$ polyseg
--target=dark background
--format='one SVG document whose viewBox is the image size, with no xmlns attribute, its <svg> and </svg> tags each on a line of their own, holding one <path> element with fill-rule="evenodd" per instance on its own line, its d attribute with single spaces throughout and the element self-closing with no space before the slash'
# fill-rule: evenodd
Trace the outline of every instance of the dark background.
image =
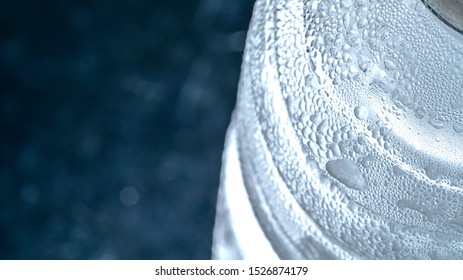
<svg viewBox="0 0 463 280">
<path fill-rule="evenodd" d="M 225 132 L 234 106 L 245 34 L 251 15 L 253 0 L 174 0 L 168 1 L 126 0 L 65 1 L 39 0 L 22 1 L 0 1 L 0 259 L 210 259 L 215 206 Z"/>
</svg>

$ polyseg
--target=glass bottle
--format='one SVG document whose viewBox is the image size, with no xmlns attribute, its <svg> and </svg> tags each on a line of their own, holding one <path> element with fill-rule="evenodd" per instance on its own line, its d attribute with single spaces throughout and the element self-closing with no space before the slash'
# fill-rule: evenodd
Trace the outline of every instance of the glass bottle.
<svg viewBox="0 0 463 280">
<path fill-rule="evenodd" d="M 237 103 L 227 136 L 214 232 L 213 258 L 287 259 L 463 259 L 463 34 L 463 1 L 456 0 L 256 0 L 246 44 Z"/>
</svg>

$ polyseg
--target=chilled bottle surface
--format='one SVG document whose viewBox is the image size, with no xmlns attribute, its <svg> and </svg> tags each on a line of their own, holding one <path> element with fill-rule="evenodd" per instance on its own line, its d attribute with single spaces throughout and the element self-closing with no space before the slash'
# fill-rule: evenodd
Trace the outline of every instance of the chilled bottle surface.
<svg viewBox="0 0 463 280">
<path fill-rule="evenodd" d="M 463 259 L 463 36 L 458 25 L 462 1 L 381 0 L 286 0 L 258 0 L 255 5 L 244 56 L 237 104 L 227 138 L 216 222 L 213 253 L 216 258 L 402 259 Z M 446 1 L 456 5 L 446 13 Z"/>
</svg>

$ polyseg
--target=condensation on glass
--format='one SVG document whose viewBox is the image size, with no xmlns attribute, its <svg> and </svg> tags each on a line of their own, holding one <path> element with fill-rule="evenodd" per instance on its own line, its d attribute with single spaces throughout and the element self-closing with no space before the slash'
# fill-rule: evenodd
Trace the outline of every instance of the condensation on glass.
<svg viewBox="0 0 463 280">
<path fill-rule="evenodd" d="M 403 0 L 257 0 L 246 43 L 237 104 L 227 137 L 214 233 L 213 258 L 291 259 L 463 259 L 463 39 L 461 31 L 461 1 Z"/>
</svg>

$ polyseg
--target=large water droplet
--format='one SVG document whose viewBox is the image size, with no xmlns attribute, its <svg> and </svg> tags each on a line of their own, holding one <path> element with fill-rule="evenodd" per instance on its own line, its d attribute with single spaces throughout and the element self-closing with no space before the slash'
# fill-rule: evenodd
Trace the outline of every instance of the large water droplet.
<svg viewBox="0 0 463 280">
<path fill-rule="evenodd" d="M 338 159 L 336 160 L 331 160 L 326 163 L 326 169 L 329 174 L 336 179 L 348 187 L 352 189 L 359 190 L 361 191 L 367 189 L 367 186 L 362 175 L 360 171 L 354 162 L 350 160 L 346 159 Z"/>
<path fill-rule="evenodd" d="M 356 117 L 360 120 L 363 120 L 367 118 L 369 113 L 368 109 L 364 106 L 358 106 L 354 109 L 354 113 Z"/>
</svg>

